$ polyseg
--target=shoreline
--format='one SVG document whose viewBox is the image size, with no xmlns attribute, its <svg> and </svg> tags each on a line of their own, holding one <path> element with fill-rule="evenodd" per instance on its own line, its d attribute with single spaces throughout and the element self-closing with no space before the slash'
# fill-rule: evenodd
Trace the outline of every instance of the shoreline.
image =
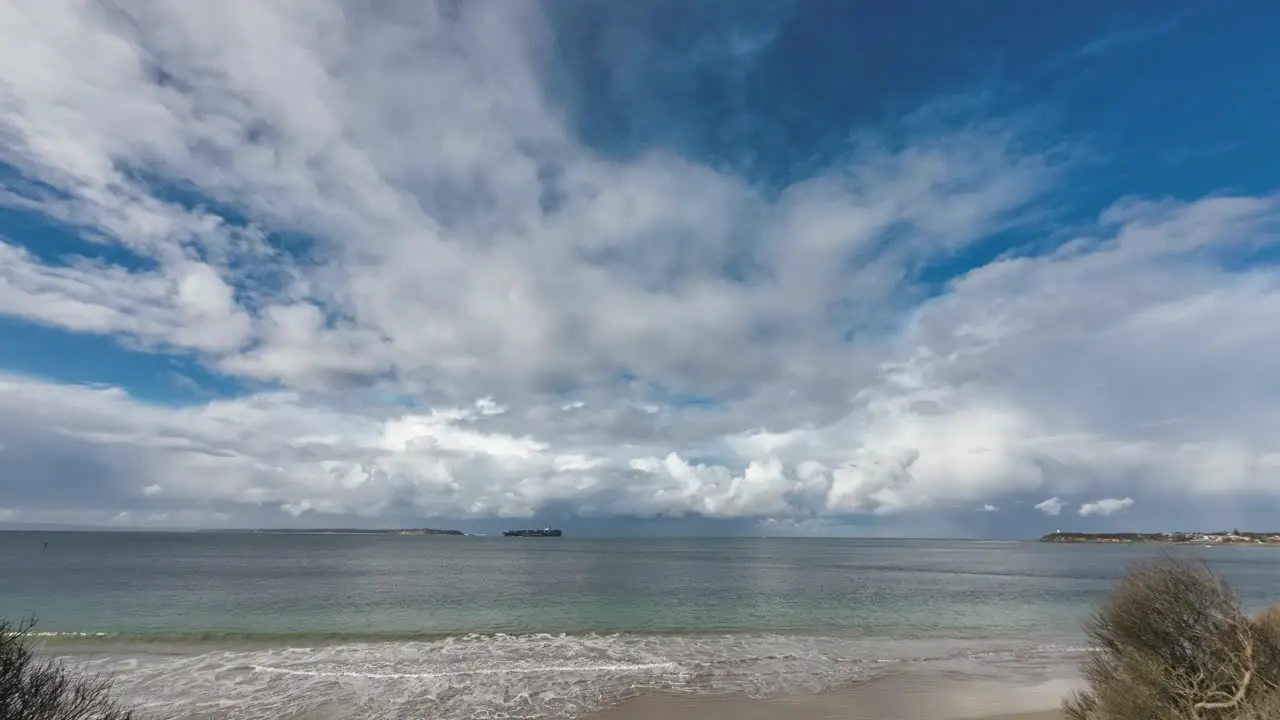
<svg viewBox="0 0 1280 720">
<path fill-rule="evenodd" d="M 1063 532 L 1059 531 L 1042 536 L 1038 541 L 1044 543 L 1069 544 L 1158 544 L 1188 546 L 1257 547 L 1280 547 L 1280 533 L 1268 532 L 1200 532 L 1184 531 L 1153 533 L 1097 533 Z"/>
<path fill-rule="evenodd" d="M 1076 687 L 1085 650 L 1024 644 L 1021 648 L 1002 648 L 998 641 L 964 649 L 942 640 L 903 653 L 899 642 L 827 639 L 816 645 L 805 638 L 513 637 L 507 636 L 423 644 L 412 642 L 235 648 L 203 645 L 100 645 L 36 648 L 92 672 L 113 674 L 122 699 L 173 720 L 215 720 L 227 705 L 238 707 L 239 717 L 347 720 L 371 716 L 363 700 L 375 695 L 389 700 L 373 715 L 389 717 L 411 705 L 441 716 L 466 716 L 467 712 L 519 711 L 520 716 L 588 720 L 974 720 L 1062 720 L 1060 701 Z M 492 695 L 492 683 L 529 696 L 514 708 L 512 699 Z"/>
<path fill-rule="evenodd" d="M 729 695 L 696 695 L 665 692 L 646 692 L 605 709 L 583 715 L 588 720 L 848 720 L 1065 720 L 1061 702 L 1083 684 L 1076 666 L 1036 666 L 1030 660 L 1025 668 L 1008 667 L 1023 677 L 998 676 L 965 661 L 893 671 L 840 689 L 816 694 L 757 698 Z"/>
<path fill-rule="evenodd" d="M 584 720 L 1066 720 L 1066 714 L 1061 708 L 1061 699 L 1044 708 L 1006 712 L 1007 708 L 992 712 L 947 714 L 940 704 L 914 704 L 908 699 L 898 704 L 890 703 L 873 706 L 859 705 L 857 698 L 843 694 L 801 699 L 753 699 L 659 696 L 642 696 L 610 709 L 581 716 Z M 894 714 L 885 714 L 885 709 Z"/>
</svg>

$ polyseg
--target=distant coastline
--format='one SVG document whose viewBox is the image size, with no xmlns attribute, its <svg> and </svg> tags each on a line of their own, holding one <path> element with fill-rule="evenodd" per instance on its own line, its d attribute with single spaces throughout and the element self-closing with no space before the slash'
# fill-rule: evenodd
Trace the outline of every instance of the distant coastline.
<svg viewBox="0 0 1280 720">
<path fill-rule="evenodd" d="M 229 534 L 349 534 L 372 535 L 433 535 L 464 536 L 468 534 L 455 529 L 417 528 L 391 529 L 328 528 L 300 529 L 278 528 L 280 529 L 214 529 L 206 532 Z"/>
<path fill-rule="evenodd" d="M 1156 533 L 1096 533 L 1056 532 L 1041 537 L 1039 542 L 1064 543 L 1156 543 L 1210 545 L 1257 545 L 1280 546 L 1280 532 L 1245 532 L 1234 530 L 1214 532 L 1189 532 L 1185 531 Z"/>
</svg>

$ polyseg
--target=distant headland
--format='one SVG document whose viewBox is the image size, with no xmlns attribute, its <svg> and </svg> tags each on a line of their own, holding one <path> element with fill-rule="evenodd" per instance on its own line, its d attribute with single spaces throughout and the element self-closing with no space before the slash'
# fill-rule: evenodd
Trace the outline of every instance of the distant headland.
<svg viewBox="0 0 1280 720">
<path fill-rule="evenodd" d="M 1280 546 L 1280 532 L 1244 532 L 1237 530 L 1212 532 L 1114 533 L 1098 533 L 1056 532 L 1041 537 L 1039 542 L 1068 543 L 1153 543 L 1215 545 L 1269 545 Z"/>
</svg>

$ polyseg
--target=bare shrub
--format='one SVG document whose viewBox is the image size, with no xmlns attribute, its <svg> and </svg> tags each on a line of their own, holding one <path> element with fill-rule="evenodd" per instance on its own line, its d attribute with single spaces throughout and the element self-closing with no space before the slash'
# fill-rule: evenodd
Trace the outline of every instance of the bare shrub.
<svg viewBox="0 0 1280 720">
<path fill-rule="evenodd" d="M 1274 604 L 1263 609 L 1256 614 L 1252 621 L 1256 631 L 1262 637 L 1276 644 L 1280 644 L 1280 604 Z"/>
<path fill-rule="evenodd" d="M 1260 671 L 1264 677 L 1271 678 L 1275 684 L 1280 685 L 1280 603 L 1263 609 L 1252 618 L 1251 623 L 1257 648 L 1256 653 L 1260 667 Z M 1280 718 L 1280 688 L 1274 693 L 1276 697 L 1275 704 L 1277 711 L 1269 717 Z"/>
<path fill-rule="evenodd" d="M 1119 582 L 1102 606 L 1084 627 L 1096 650 L 1082 669 L 1088 688 L 1063 703 L 1069 719 L 1076 720 L 1256 720 L 1280 718 L 1280 613 L 1268 611 L 1251 620 L 1226 582 L 1202 564 L 1162 560 L 1138 564 Z"/>
<path fill-rule="evenodd" d="M 132 720 L 134 714 L 109 699 L 110 679 L 102 676 L 78 676 L 59 662 L 37 657 L 28 641 L 33 622 L 25 622 L 15 625 L 6 620 L 0 620 L 0 720 Z"/>
</svg>

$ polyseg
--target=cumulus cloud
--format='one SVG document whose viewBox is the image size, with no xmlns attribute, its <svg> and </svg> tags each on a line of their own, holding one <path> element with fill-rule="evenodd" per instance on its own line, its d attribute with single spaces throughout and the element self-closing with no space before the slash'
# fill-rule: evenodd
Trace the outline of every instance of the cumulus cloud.
<svg viewBox="0 0 1280 720">
<path fill-rule="evenodd" d="M 1066 231 L 1043 226 L 1044 209 L 1070 172 L 1060 148 L 1037 148 L 1017 120 L 995 118 L 953 127 L 911 126 L 893 143 L 864 133 L 825 166 L 774 189 L 717 164 L 657 146 L 639 154 L 611 153 L 582 139 L 553 57 L 556 29 L 535 3 L 454 4 L 261 2 L 88 4 L 66 0 L 17 0 L 0 5 L 0 204 L 76 238 L 74 258 L 0 225 L 0 315 L 66 332 L 110 338 L 137 353 L 180 354 L 249 389 L 233 398 L 186 406 L 149 402 L 123 388 L 70 385 L 11 374 L 0 380 L 0 470 L 7 503 L 49 510 L 111 507 L 119 522 L 208 523 L 261 507 L 289 514 L 525 516 L 553 506 L 577 513 L 779 518 L 796 523 L 967 506 L 1008 495 L 1124 491 L 1190 497 L 1280 488 L 1280 448 L 1264 429 L 1280 418 L 1270 325 L 1280 307 L 1276 272 L 1225 262 L 1276 241 L 1278 197 L 1224 194 L 1180 201 L 1122 197 Z M 925 293 L 918 273 L 1014 228 L 1036 238 Z M 1063 502 L 1054 496 L 1035 509 L 1058 516 Z"/>
<path fill-rule="evenodd" d="M 1051 497 L 1035 505 L 1034 508 L 1049 516 L 1059 516 L 1064 506 L 1064 502 L 1058 497 Z"/>
<path fill-rule="evenodd" d="M 1082 516 L 1100 516 L 1105 517 L 1130 507 L 1134 504 L 1134 499 L 1126 497 L 1121 499 L 1113 498 L 1106 498 L 1093 502 L 1082 504 L 1078 512 Z"/>
</svg>

